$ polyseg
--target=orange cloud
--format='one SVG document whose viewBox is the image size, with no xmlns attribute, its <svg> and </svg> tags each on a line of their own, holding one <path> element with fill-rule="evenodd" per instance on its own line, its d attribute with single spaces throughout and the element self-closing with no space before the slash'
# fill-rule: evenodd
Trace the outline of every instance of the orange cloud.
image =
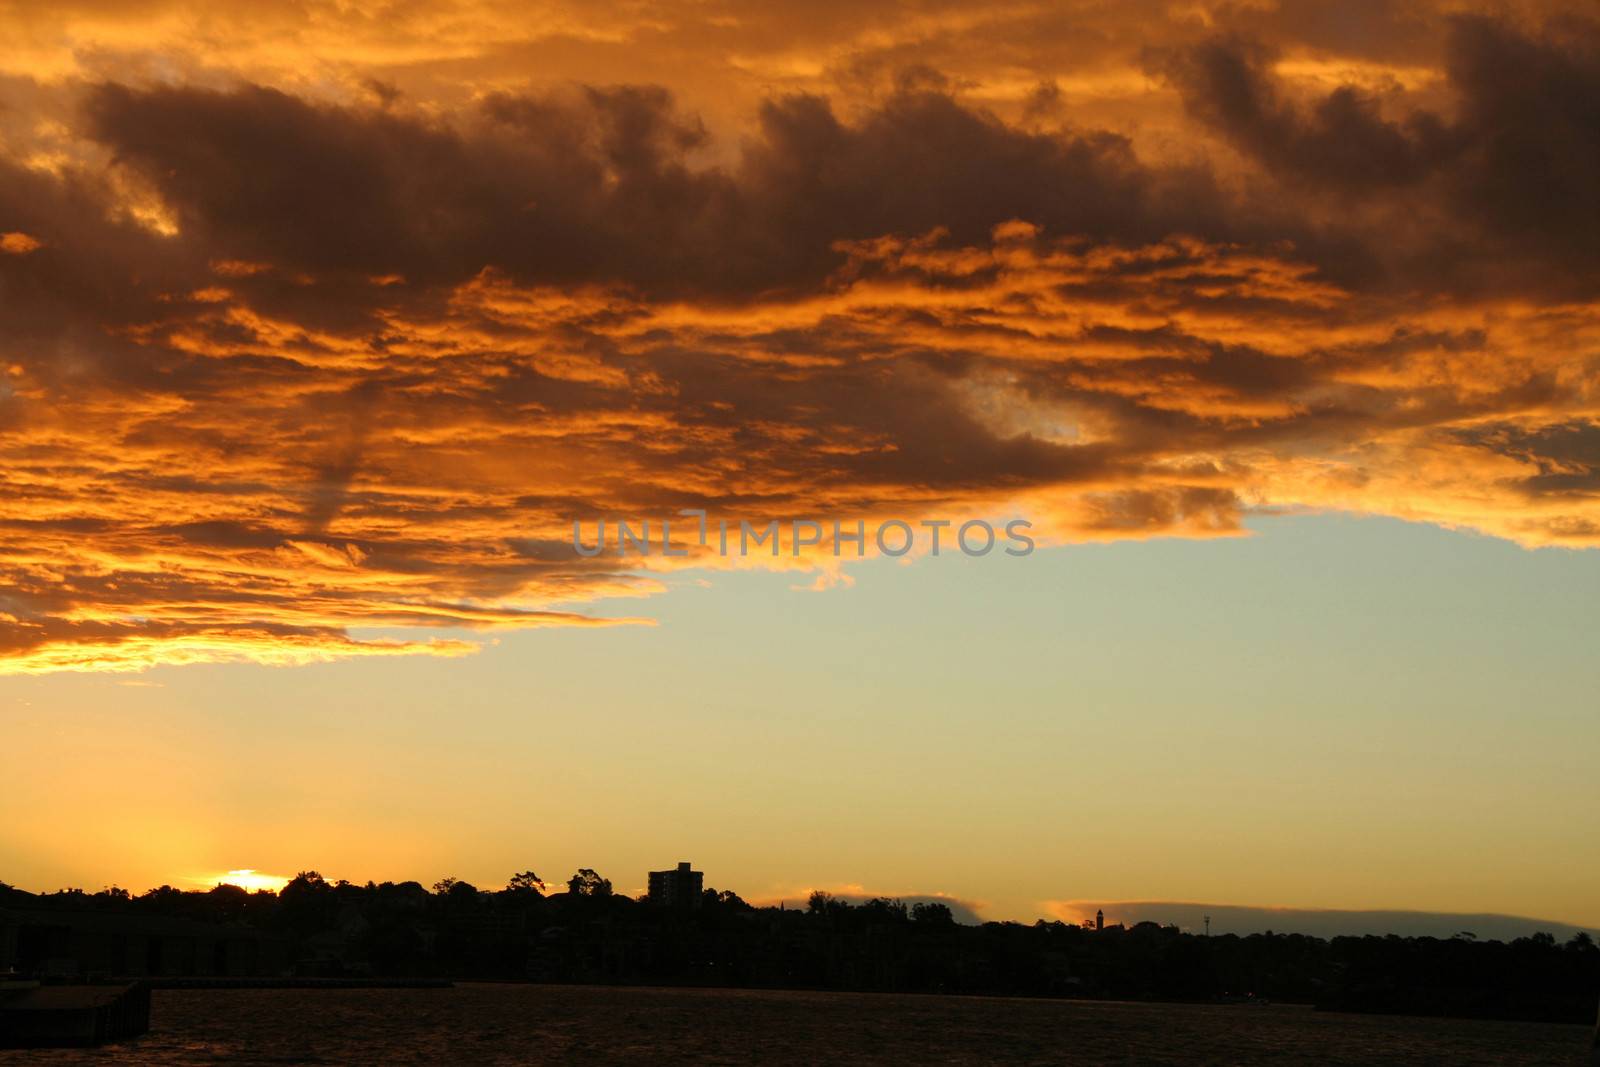
<svg viewBox="0 0 1600 1067">
<path fill-rule="evenodd" d="M 0 365 L 0 672 L 115 670 L 222 659 L 294 664 L 347 655 L 462 655 L 476 646 L 453 631 L 638 622 L 569 610 L 588 601 L 661 592 L 665 572 L 688 566 L 784 566 L 822 587 L 849 580 L 827 540 L 798 557 L 728 560 L 688 542 L 684 558 L 578 555 L 572 522 L 669 517 L 688 507 L 735 520 L 1030 516 L 1041 544 L 1112 538 L 1239 536 L 1256 510 L 1339 508 L 1480 530 L 1534 547 L 1600 542 L 1599 303 L 1593 149 L 1563 87 L 1600 84 L 1593 26 L 1396 17 L 1395 55 L 1310 59 L 1317 30 L 1228 9 L 1232 37 L 1164 21 L 1148 54 L 1121 21 L 1104 26 L 1110 52 L 1078 73 L 1047 70 L 1034 42 L 1062 29 L 1036 13 L 869 18 L 790 40 L 779 16 L 729 17 L 732 81 L 763 71 L 804 92 L 749 97 L 736 137 L 685 105 L 709 85 L 531 85 L 510 76 L 465 86 L 449 74 L 416 99 L 376 77 L 405 56 L 442 64 L 483 54 L 496 17 L 439 24 L 425 5 L 393 27 L 331 9 L 280 54 L 243 49 L 216 59 L 249 79 L 222 82 L 181 61 L 197 43 L 181 20 L 143 28 L 105 8 L 30 21 L 32 56 L 54 73 L 0 84 L 47 120 L 0 133 L 0 249 Z M 895 62 L 908 41 L 934 55 L 966 34 L 1008 43 L 1017 69 L 958 78 Z M 606 35 L 572 14 L 572 47 L 619 50 L 646 31 L 690 43 L 684 12 L 664 8 L 657 25 L 626 20 Z M 1567 162 L 1544 199 L 1496 152 L 1509 131 Z M 332 90 L 293 76 L 348 19 L 362 43 Z M 1139 107 L 1179 146 L 1114 131 Z M 174 78 L 142 78 L 149 56 L 174 58 Z M 420 641 L 353 637 L 372 628 L 418 630 Z M 61 38 L 105 47 L 42 59 Z"/>
</svg>

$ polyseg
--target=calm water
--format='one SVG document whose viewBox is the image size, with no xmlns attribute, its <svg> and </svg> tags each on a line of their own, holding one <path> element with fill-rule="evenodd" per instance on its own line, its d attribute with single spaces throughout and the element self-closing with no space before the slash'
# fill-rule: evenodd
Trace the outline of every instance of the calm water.
<svg viewBox="0 0 1600 1067">
<path fill-rule="evenodd" d="M 518 1063 L 577 1060 L 593 1063 L 697 1062 L 714 1064 L 783 1063 L 1351 1064 L 1568 1065 L 1584 1062 L 1589 1030 L 1578 1026 L 1326 1014 L 1298 1007 L 1162 1005 L 864 994 L 463 984 L 453 989 L 390 990 L 164 990 L 154 992 L 151 1034 L 136 1042 L 94 1050 L 0 1053 L 0 1064 L 397 1063 Z"/>
</svg>

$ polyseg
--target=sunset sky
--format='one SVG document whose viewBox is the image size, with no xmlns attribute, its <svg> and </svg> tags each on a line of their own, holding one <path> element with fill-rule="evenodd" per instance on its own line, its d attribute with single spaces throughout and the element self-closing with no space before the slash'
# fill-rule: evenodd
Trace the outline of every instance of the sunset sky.
<svg viewBox="0 0 1600 1067">
<path fill-rule="evenodd" d="M 946 896 L 974 917 L 1194 918 L 1183 902 L 1224 907 L 1239 930 L 1322 909 L 1517 915 L 1600 929 L 1600 551 L 1600 27 L 1591 4 L 1326 2 L 969 4 L 554 3 L 0 3 L 0 791 L 0 880 L 28 889 L 210 885 L 228 871 L 499 884 L 530 866 L 552 881 L 594 866 L 628 892 L 682 858 L 752 900 L 801 899 L 808 890 Z M 835 556 L 831 525 L 1030 520 L 1032 555 Z M 680 509 L 734 522 L 818 519 L 830 535 L 798 555 L 726 557 L 696 543 Z M 577 554 L 571 530 L 673 517 L 682 557 Z"/>
</svg>

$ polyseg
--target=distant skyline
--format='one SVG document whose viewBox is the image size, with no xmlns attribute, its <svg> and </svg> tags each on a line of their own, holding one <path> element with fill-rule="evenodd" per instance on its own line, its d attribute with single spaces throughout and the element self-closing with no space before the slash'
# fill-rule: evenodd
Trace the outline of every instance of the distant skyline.
<svg viewBox="0 0 1600 1067">
<path fill-rule="evenodd" d="M 1599 928 L 1600 686 L 1600 26 L 1590 2 L 962 4 L 942 0 L 777 7 L 741 1 L 521 5 L 485 0 L 12 4 L 0 3 L 0 732 L 5 747 L 0 879 L 27 888 L 193 885 L 229 871 L 500 884 L 515 871 L 599 869 L 624 889 L 680 858 L 755 900 L 826 890 L 947 899 L 984 918 L 1051 918 L 1084 902 L 1213 901 L 1242 915 L 1361 913 L 1531 917 Z M 675 553 L 578 552 L 572 530 L 687 511 L 733 522 L 815 520 L 821 536 L 798 553 L 723 554 L 674 522 Z M 1021 518 L 1036 550 L 1016 555 L 835 550 L 834 525 L 1003 524 Z"/>
<path fill-rule="evenodd" d="M 1509 941 L 1543 932 L 1565 942 L 1577 933 L 1597 934 L 1594 928 L 1527 916 L 1475 913 L 1242 906 L 1191 901 L 1118 901 L 1078 900 L 1049 902 L 1044 919 L 1088 927 L 1099 920 L 1109 927 L 1154 923 L 1196 933 L 1247 935 L 1253 933 L 1295 933 L 1325 938 L 1344 936 L 1405 936 Z M 933 902 L 947 907 L 956 922 L 969 925 L 1018 919 L 983 914 L 982 906 L 947 895 L 870 893 L 857 885 L 843 885 L 772 896 L 740 897 L 753 906 L 807 910 L 814 891 L 853 905 L 886 898 L 910 905 Z M 291 878 L 246 870 L 226 872 L 222 876 L 189 878 L 178 889 L 191 892 L 227 885 L 253 892 L 279 892 Z M 559 878 L 546 885 L 545 893 L 565 892 L 564 883 Z M 482 892 L 497 892 L 506 887 L 492 882 L 474 886 Z M 646 888 L 617 890 L 644 900 Z M 710 889 L 738 891 L 736 886 L 717 886 Z"/>
</svg>

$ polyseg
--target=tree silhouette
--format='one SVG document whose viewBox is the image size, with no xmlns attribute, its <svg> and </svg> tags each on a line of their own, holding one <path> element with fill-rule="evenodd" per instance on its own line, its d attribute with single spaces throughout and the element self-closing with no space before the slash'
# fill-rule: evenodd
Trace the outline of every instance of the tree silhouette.
<svg viewBox="0 0 1600 1067">
<path fill-rule="evenodd" d="M 610 880 L 604 878 L 592 869 L 585 868 L 579 870 L 568 882 L 568 892 L 575 896 L 598 898 L 611 897 L 613 890 Z"/>
<path fill-rule="evenodd" d="M 542 895 L 547 884 L 531 869 L 514 875 L 508 880 L 507 889 L 514 892 L 531 892 Z"/>
</svg>

